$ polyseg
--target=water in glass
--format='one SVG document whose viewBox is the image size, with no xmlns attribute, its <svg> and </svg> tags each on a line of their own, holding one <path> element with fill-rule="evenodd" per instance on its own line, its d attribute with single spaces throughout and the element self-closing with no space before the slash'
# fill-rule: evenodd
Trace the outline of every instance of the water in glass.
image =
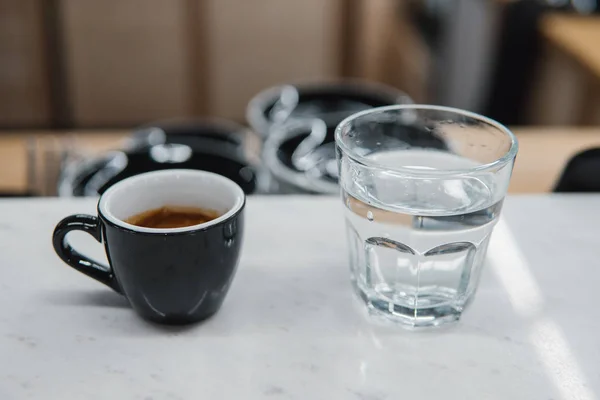
<svg viewBox="0 0 600 400">
<path fill-rule="evenodd" d="M 355 290 L 367 305 L 372 314 L 394 319 L 412 326 L 436 325 L 458 319 L 475 292 L 491 232 L 498 218 L 502 204 L 502 197 L 497 195 L 495 174 L 472 177 L 457 177 L 453 179 L 414 179 L 384 172 L 376 173 L 340 156 L 341 173 L 349 178 L 341 181 L 351 265 L 351 279 Z M 403 150 L 374 153 L 370 158 L 380 164 L 392 167 L 396 164 L 406 168 L 440 170 L 468 169 L 474 166 L 473 160 L 439 150 Z"/>
</svg>

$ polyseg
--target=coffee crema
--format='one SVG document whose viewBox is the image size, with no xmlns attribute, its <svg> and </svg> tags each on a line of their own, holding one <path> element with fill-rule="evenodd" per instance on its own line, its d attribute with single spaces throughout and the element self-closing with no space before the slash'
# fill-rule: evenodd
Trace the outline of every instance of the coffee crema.
<svg viewBox="0 0 600 400">
<path fill-rule="evenodd" d="M 205 223 L 218 218 L 221 214 L 214 210 L 196 207 L 168 206 L 164 206 L 159 208 L 148 210 L 130 217 L 125 220 L 126 223 L 141 227 L 162 229 L 186 227 Z"/>
</svg>

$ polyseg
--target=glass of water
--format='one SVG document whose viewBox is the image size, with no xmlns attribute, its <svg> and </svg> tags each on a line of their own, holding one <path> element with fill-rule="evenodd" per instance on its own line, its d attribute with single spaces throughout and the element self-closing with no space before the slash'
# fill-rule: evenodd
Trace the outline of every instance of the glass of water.
<svg viewBox="0 0 600 400">
<path fill-rule="evenodd" d="M 518 148 L 516 137 L 500 123 L 473 113 L 452 108 L 424 105 L 401 105 L 373 109 L 355 114 L 342 122 L 336 129 L 336 148 L 345 213 L 352 286 L 371 314 L 414 327 L 439 325 L 458 320 L 473 298 L 477 288 L 491 233 L 499 217 Z"/>
</svg>

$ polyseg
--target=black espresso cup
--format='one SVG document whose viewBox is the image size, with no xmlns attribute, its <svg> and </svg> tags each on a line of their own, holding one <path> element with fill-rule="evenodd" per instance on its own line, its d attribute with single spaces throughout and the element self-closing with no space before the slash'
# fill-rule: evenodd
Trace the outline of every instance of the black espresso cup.
<svg viewBox="0 0 600 400">
<path fill-rule="evenodd" d="M 218 311 L 228 291 L 238 264 L 243 235 L 245 196 L 243 190 L 234 182 L 222 176 L 205 171 L 172 169 L 142 174 L 121 181 L 110 187 L 100 198 L 97 209 L 98 217 L 90 215 L 72 215 L 58 223 L 53 233 L 53 245 L 58 256 L 71 267 L 103 283 L 126 297 L 135 311 L 148 320 L 169 324 L 182 324 L 195 322 L 209 317 Z M 126 222 L 129 217 L 163 206 L 195 207 L 219 211 L 220 216 L 208 222 L 186 227 L 161 229 L 136 226 Z M 66 236 L 73 229 L 87 232 L 104 245 L 110 266 L 102 265 L 81 254 L 71 247 Z"/>
</svg>

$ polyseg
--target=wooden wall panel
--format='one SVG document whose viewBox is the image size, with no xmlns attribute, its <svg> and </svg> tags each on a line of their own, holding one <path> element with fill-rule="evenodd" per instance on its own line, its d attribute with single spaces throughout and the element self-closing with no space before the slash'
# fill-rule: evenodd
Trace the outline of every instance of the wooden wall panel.
<svg viewBox="0 0 600 400">
<path fill-rule="evenodd" d="M 42 0 L 0 0 L 0 127 L 41 127 L 48 126 L 51 120 L 47 77 L 46 61 L 44 51 L 43 31 Z"/>
<path fill-rule="evenodd" d="M 390 25 L 390 36 L 384 40 L 386 44 L 382 50 L 384 54 L 380 56 L 382 72 L 382 82 L 397 88 L 407 93 L 415 103 L 425 103 L 432 102 L 432 97 L 430 92 L 431 76 L 434 69 L 434 58 L 430 48 L 424 40 L 421 34 L 410 20 L 406 9 L 402 9 L 395 13 L 395 18 L 389 19 Z"/>
<path fill-rule="evenodd" d="M 192 111 L 190 76 L 187 7 L 186 0 L 61 0 L 62 22 L 66 75 L 71 118 L 75 127 L 106 126 L 128 126 L 158 119 L 188 115 Z"/>
<path fill-rule="evenodd" d="M 314 0 L 292 1 L 270 0 L 204 0 L 206 4 L 204 9 L 207 14 L 201 18 L 208 24 L 208 84 L 209 110 L 211 114 L 243 121 L 246 104 L 258 92 L 267 87 L 285 82 L 324 79 L 338 76 L 340 69 L 342 8 L 343 2 L 339 0 Z"/>
<path fill-rule="evenodd" d="M 380 81 L 384 78 L 383 73 L 384 66 L 383 62 L 391 37 L 394 24 L 398 19 L 397 11 L 398 5 L 397 1 L 393 0 L 361 0 L 357 3 L 358 13 L 361 17 L 357 22 L 357 32 L 355 46 L 355 58 L 353 62 L 353 66 L 356 76 L 366 79 Z"/>
</svg>

